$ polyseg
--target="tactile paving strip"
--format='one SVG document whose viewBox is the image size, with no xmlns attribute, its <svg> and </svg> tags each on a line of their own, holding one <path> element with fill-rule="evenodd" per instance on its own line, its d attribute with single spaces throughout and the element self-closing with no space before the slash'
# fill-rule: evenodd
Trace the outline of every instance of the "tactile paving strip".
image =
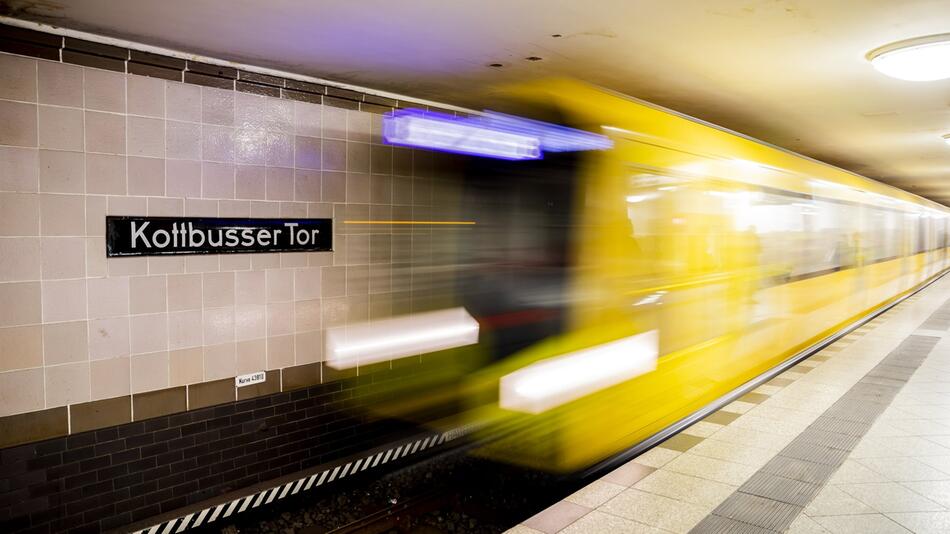
<svg viewBox="0 0 950 534">
<path fill-rule="evenodd" d="M 696 534 L 783 532 L 790 525 L 826 483 L 878 417 L 926 358 L 940 338 L 934 336 L 912 335 L 907 338 L 781 451 L 690 531 Z M 921 328 L 936 330 L 950 330 L 950 300 L 929 318 Z"/>
</svg>

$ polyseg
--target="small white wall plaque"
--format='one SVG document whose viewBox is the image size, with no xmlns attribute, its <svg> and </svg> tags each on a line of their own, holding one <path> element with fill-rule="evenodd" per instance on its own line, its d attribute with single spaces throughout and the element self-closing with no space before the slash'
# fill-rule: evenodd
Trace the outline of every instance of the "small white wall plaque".
<svg viewBox="0 0 950 534">
<path fill-rule="evenodd" d="M 235 377 L 235 383 L 236 387 L 241 387 L 261 383 L 266 381 L 266 373 L 263 371 L 253 373 L 239 376 Z"/>
</svg>

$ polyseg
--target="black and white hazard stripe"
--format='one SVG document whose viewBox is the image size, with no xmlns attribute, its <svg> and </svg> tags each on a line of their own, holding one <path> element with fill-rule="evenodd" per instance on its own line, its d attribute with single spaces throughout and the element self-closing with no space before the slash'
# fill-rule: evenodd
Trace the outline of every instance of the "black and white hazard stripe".
<svg viewBox="0 0 950 534">
<path fill-rule="evenodd" d="M 409 440 L 384 450 L 328 468 L 320 472 L 223 503 L 214 505 L 134 532 L 134 534 L 171 534 L 202 526 L 260 506 L 267 505 L 291 495 L 310 490 L 342 479 L 347 476 L 383 465 L 458 438 L 475 430 L 475 424 L 452 429 L 444 432 L 413 440 Z"/>
</svg>

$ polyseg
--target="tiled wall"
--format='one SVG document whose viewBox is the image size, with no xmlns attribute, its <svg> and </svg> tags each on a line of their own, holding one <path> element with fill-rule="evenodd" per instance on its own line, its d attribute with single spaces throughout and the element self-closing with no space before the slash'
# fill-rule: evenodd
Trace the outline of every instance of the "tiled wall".
<svg viewBox="0 0 950 534">
<path fill-rule="evenodd" d="M 432 236 L 428 228 L 349 224 L 345 221 L 431 219 L 452 208 L 450 188 L 433 178 L 432 155 L 380 144 L 380 114 L 0 53 L 0 370 L 0 417 L 71 405 L 74 419 L 90 401 L 125 398 L 132 420 L 155 414 L 146 409 L 137 415 L 132 395 L 225 379 L 254 371 L 298 367 L 321 361 L 324 328 L 436 306 L 426 287 L 429 279 L 420 269 L 432 261 Z M 334 217 L 334 253 L 312 253 L 105 258 L 103 231 L 105 215 Z M 182 403 L 193 402 L 194 393 L 184 393 Z"/>
</svg>

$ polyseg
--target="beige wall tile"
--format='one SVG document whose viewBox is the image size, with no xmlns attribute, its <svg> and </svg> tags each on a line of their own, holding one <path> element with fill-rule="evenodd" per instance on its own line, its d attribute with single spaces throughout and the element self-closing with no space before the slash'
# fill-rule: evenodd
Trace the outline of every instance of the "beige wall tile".
<svg viewBox="0 0 950 534">
<path fill-rule="evenodd" d="M 236 343 L 236 365 L 235 374 L 237 375 L 250 373 L 266 369 L 266 338 L 246 341 Z"/>
<path fill-rule="evenodd" d="M 254 202 L 250 202 L 251 216 L 265 218 L 279 216 L 279 203 L 273 202 Z M 261 257 L 261 254 L 257 254 L 253 257 Z"/>
<path fill-rule="evenodd" d="M 294 365 L 295 358 L 294 351 L 294 335 L 282 335 L 284 336 L 267 337 L 267 370 L 277 369 Z"/>
<path fill-rule="evenodd" d="M 96 69 L 84 68 L 84 89 L 85 107 L 89 109 L 122 113 L 126 111 L 126 78 L 124 74 Z"/>
<path fill-rule="evenodd" d="M 217 216 L 217 212 L 218 202 L 214 200 L 194 199 L 188 198 L 185 202 L 185 216 L 204 216 L 213 217 Z"/>
<path fill-rule="evenodd" d="M 135 314 L 166 312 L 166 294 L 167 288 L 165 276 L 159 275 L 157 276 L 151 276 L 131 277 L 129 281 L 130 313 Z"/>
<path fill-rule="evenodd" d="M 108 113 L 86 111 L 85 116 L 85 149 L 90 152 L 113 154 L 126 154 L 126 125 L 124 116 Z"/>
<path fill-rule="evenodd" d="M 261 199 L 265 198 L 266 179 L 265 176 L 265 168 L 261 166 L 247 165 L 237 165 L 235 177 L 235 198 L 246 199 Z"/>
<path fill-rule="evenodd" d="M 296 201 L 317 202 L 321 200 L 321 191 L 322 187 L 321 172 L 314 170 L 294 170 L 294 198 Z"/>
<path fill-rule="evenodd" d="M 294 272 L 290 269 L 270 269 L 266 271 L 266 298 L 268 303 L 291 301 L 294 297 L 294 291 L 293 287 L 294 279 Z M 279 262 L 279 256 L 277 258 Z"/>
<path fill-rule="evenodd" d="M 40 209 L 39 211 L 40 196 L 32 193 L 0 193 L 0 236 L 39 236 Z"/>
<path fill-rule="evenodd" d="M 214 380 L 231 377 L 235 376 L 236 363 L 235 352 L 235 345 L 233 342 L 218 345 L 206 346 L 203 353 L 204 363 L 204 381 Z"/>
<path fill-rule="evenodd" d="M 108 198 L 107 211 L 108 215 L 141 215 L 147 212 L 147 198 L 138 197 L 112 196 Z"/>
<path fill-rule="evenodd" d="M 184 275 L 169 275 L 167 280 L 168 302 L 168 307 L 169 311 L 176 311 L 200 309 L 202 305 L 202 276 L 199 274 L 186 274 Z"/>
<path fill-rule="evenodd" d="M 294 196 L 294 170 L 289 168 L 268 167 L 266 170 L 266 198 L 269 200 L 293 200 Z"/>
<path fill-rule="evenodd" d="M 294 165 L 296 168 L 309 169 L 321 169 L 321 163 L 322 139 L 303 136 L 294 136 Z"/>
<path fill-rule="evenodd" d="M 128 114 L 162 118 L 165 114 L 165 81 L 161 79 L 135 75 L 127 75 L 127 82 Z"/>
<path fill-rule="evenodd" d="M 234 198 L 235 182 L 235 172 L 234 165 L 229 163 L 206 162 L 202 164 L 202 196 L 205 198 Z"/>
<path fill-rule="evenodd" d="M 346 152 L 346 165 L 344 166 L 338 163 L 330 167 L 325 167 L 325 169 L 342 171 L 346 170 L 357 173 L 370 173 L 370 159 L 371 149 L 369 144 L 352 142 L 346 143 L 335 141 L 331 143 L 338 143 L 343 146 Z"/>
<path fill-rule="evenodd" d="M 293 302 L 280 302 L 268 304 L 266 312 L 267 316 L 267 336 L 276 336 L 290 334 L 294 332 L 294 306 Z"/>
<path fill-rule="evenodd" d="M 369 203 L 371 199 L 370 183 L 371 179 L 369 174 L 361 173 L 348 173 L 346 177 L 346 201 L 354 203 Z"/>
<path fill-rule="evenodd" d="M 107 197 L 103 196 L 99 196 L 85 195 L 85 228 L 87 236 L 105 236 L 105 217 L 107 210 Z"/>
<path fill-rule="evenodd" d="M 46 365 L 53 365 L 85 361 L 89 360 L 88 347 L 88 326 L 86 321 L 67 322 L 46 324 L 42 326 L 43 351 Z"/>
<path fill-rule="evenodd" d="M 152 118 L 133 116 L 127 116 L 128 150 L 129 155 L 160 158 L 165 157 L 165 125 L 164 120 Z"/>
<path fill-rule="evenodd" d="M 83 139 L 84 133 L 83 114 L 82 110 L 73 108 L 56 107 L 41 105 L 38 111 L 38 143 L 40 148 L 80 151 L 83 150 Z"/>
<path fill-rule="evenodd" d="M 125 276 L 144 275 L 148 273 L 148 263 L 145 257 L 120 257 L 116 258 L 106 258 L 107 268 L 107 275 L 111 277 Z"/>
<path fill-rule="evenodd" d="M 81 278 L 86 276 L 86 264 L 85 260 L 86 248 L 86 237 L 45 237 L 41 239 L 42 257 L 42 276 L 43 280 L 58 279 Z"/>
<path fill-rule="evenodd" d="M 86 248 L 86 273 L 88 277 L 97 277 L 106 276 L 108 271 L 107 267 L 106 258 L 105 241 L 101 238 L 85 238 Z"/>
<path fill-rule="evenodd" d="M 131 394 L 130 381 L 130 356 L 122 357 L 90 361 L 91 395 L 92 400 L 98 400 L 123 396 Z"/>
<path fill-rule="evenodd" d="M 0 145 L 8 145 L 28 147 L 36 147 L 38 142 L 37 133 L 37 105 L 0 100 L 0 124 L 5 125 L 0 130 Z"/>
<path fill-rule="evenodd" d="M 322 276 L 320 289 L 322 297 L 336 297 L 346 295 L 346 271 L 344 266 L 336 266 L 334 267 L 320 267 Z"/>
<path fill-rule="evenodd" d="M 166 81 L 165 99 L 166 105 L 166 118 L 171 119 L 197 122 L 201 122 L 201 87 L 177 82 Z"/>
<path fill-rule="evenodd" d="M 130 317 L 131 335 L 131 350 L 133 355 L 168 350 L 168 316 L 164 313 L 139 315 Z"/>
<path fill-rule="evenodd" d="M 88 306 L 89 319 L 93 319 L 129 315 L 129 278 L 124 276 L 119 277 L 99 278 L 90 278 L 87 283 L 87 289 L 89 301 Z"/>
<path fill-rule="evenodd" d="M 38 325 L 27 326 L 0 328 L 0 372 L 21 369 L 40 367 L 44 366 L 42 328 Z"/>
<path fill-rule="evenodd" d="M 236 271 L 245 271 L 250 269 L 251 261 L 251 254 L 229 254 L 220 256 L 220 269 L 223 271 L 227 270 Z"/>
<path fill-rule="evenodd" d="M 310 331 L 295 334 L 294 338 L 295 342 L 295 364 L 298 365 L 323 361 L 322 331 Z"/>
<path fill-rule="evenodd" d="M 44 281 L 42 285 L 42 316 L 43 322 L 53 322 L 79 320 L 86 319 L 86 282 L 83 278 L 75 280 L 66 280 Z"/>
<path fill-rule="evenodd" d="M 348 310 L 347 298 L 342 296 L 341 297 L 327 298 L 322 298 L 323 306 L 323 315 L 322 322 L 325 329 L 343 325 L 346 321 Z"/>
<path fill-rule="evenodd" d="M 123 195 L 127 192 L 126 175 L 126 156 L 99 154 L 86 154 L 85 161 L 86 193 L 97 194 Z"/>
<path fill-rule="evenodd" d="M 299 268 L 294 271 L 294 298 L 297 300 L 304 300 L 315 299 L 321 297 L 322 272 L 320 267 L 315 267 L 311 268 Z"/>
<path fill-rule="evenodd" d="M 321 173 L 321 197 L 323 202 L 344 202 L 346 194 L 346 175 L 342 172 L 325 171 Z"/>
<path fill-rule="evenodd" d="M 83 107 L 83 73 L 81 67 L 58 62 L 40 61 L 38 65 L 38 97 L 40 103 L 74 107 Z"/>
<path fill-rule="evenodd" d="M 82 236 L 85 219 L 85 203 L 81 195 L 65 195 L 44 193 L 39 195 L 40 201 L 41 234 L 45 236 Z"/>
<path fill-rule="evenodd" d="M 169 349 L 173 350 L 192 347 L 201 346 L 203 333 L 202 312 L 199 310 L 189 310 L 191 311 L 171 312 L 168 315 L 168 331 Z"/>
<path fill-rule="evenodd" d="M 265 97 L 262 96 L 237 92 L 235 96 L 234 126 L 241 128 L 251 128 L 263 130 L 265 125 L 264 118 L 264 111 Z"/>
<path fill-rule="evenodd" d="M 308 258 L 306 253 L 279 253 L 280 261 L 280 266 L 283 268 L 303 268 L 308 266 Z"/>
<path fill-rule="evenodd" d="M 202 139 L 201 148 L 201 156 L 204 161 L 209 161 L 231 163 L 235 161 L 236 130 L 233 127 L 203 124 L 201 135 Z M 263 163 L 262 157 L 260 161 L 241 161 L 245 163 Z M 245 152 L 253 152 L 254 149 L 245 149 Z M 254 140 L 248 140 L 253 144 Z"/>
<path fill-rule="evenodd" d="M 8 238 L 0 238 L 0 282 L 39 280 L 41 271 L 40 239 L 35 237 L 26 237 L 22 238 L 10 237 Z"/>
<path fill-rule="evenodd" d="M 44 192 L 63 193 L 85 193 L 85 178 L 84 174 L 85 158 L 81 152 L 75 152 L 48 150 L 39 150 L 38 155 L 38 164 L 39 190 Z"/>
<path fill-rule="evenodd" d="M 177 160 L 170 159 L 166 161 L 166 195 L 171 197 L 196 198 L 201 196 L 201 163 L 197 161 Z"/>
<path fill-rule="evenodd" d="M 0 327 L 22 325 L 39 323 L 41 318 L 41 291 L 39 282 L 12 282 L 0 284 L 0 300 L 3 304 L 0 308 Z"/>
<path fill-rule="evenodd" d="M 164 160 L 160 158 L 142 157 L 134 157 L 130 156 L 128 159 L 128 195 L 154 195 L 159 196 L 165 194 L 165 164 Z"/>
<path fill-rule="evenodd" d="M 169 351 L 169 386 L 176 386 L 190 384 L 203 381 L 204 371 L 203 355 L 204 351 L 202 347 L 195 347 L 192 348 Z"/>
<path fill-rule="evenodd" d="M 352 235 L 346 237 L 346 265 L 357 265 L 369 263 L 369 244 L 370 236 L 366 235 Z"/>
<path fill-rule="evenodd" d="M 229 126 L 233 126 L 234 122 L 234 92 L 215 88 L 201 87 L 201 122 L 211 124 Z M 197 120 L 196 117 L 190 120 Z"/>
<path fill-rule="evenodd" d="M 213 345 L 230 342 L 234 341 L 234 307 L 203 309 L 203 343 L 206 345 Z"/>
<path fill-rule="evenodd" d="M 280 217 L 299 218 L 303 218 L 307 216 L 307 204 L 302 202 L 280 202 Z"/>
<path fill-rule="evenodd" d="M 346 293 L 348 296 L 363 295 L 368 294 L 369 288 L 369 265 L 352 265 L 346 267 Z"/>
<path fill-rule="evenodd" d="M 321 301 L 318 299 L 311 300 L 297 301 L 294 304 L 294 324 L 295 332 L 303 332 L 321 329 L 322 325 L 321 317 L 322 313 Z"/>
<path fill-rule="evenodd" d="M 347 110 L 347 141 L 353 141 L 367 143 L 371 142 L 372 118 L 372 114 L 367 112 L 351 110 Z"/>
<path fill-rule="evenodd" d="M 250 203 L 245 200 L 220 200 L 218 211 L 220 217 L 249 217 L 250 207 Z M 228 256 L 221 255 L 222 259 Z"/>
<path fill-rule="evenodd" d="M 179 274 L 184 273 L 184 257 L 178 256 L 158 256 L 148 258 L 148 272 L 151 274 Z"/>
<path fill-rule="evenodd" d="M 0 98 L 15 100 L 35 102 L 37 98 L 37 71 L 36 60 L 4 54 L 0 56 Z"/>
<path fill-rule="evenodd" d="M 289 133 L 294 133 L 294 119 L 295 107 L 292 101 L 273 98 L 265 98 L 265 126 L 267 130 Z"/>
<path fill-rule="evenodd" d="M 232 272 L 217 272 L 203 274 L 203 306 L 207 308 L 211 307 L 232 306 L 235 301 L 235 274 Z"/>
<path fill-rule="evenodd" d="M 392 174 L 392 147 L 388 145 L 372 145 L 371 150 L 370 172 L 374 174 Z"/>
<path fill-rule="evenodd" d="M 89 348 L 90 358 L 94 360 L 99 359 L 116 358 L 130 355 L 129 322 L 129 317 L 117 317 L 119 318 L 100 319 L 90 320 L 88 324 Z"/>
<path fill-rule="evenodd" d="M 323 109 L 322 119 L 323 127 L 323 137 L 335 139 L 347 139 L 347 110 L 326 105 Z"/>
<path fill-rule="evenodd" d="M 266 336 L 266 309 L 265 305 L 239 305 L 235 307 L 235 340 L 240 341 L 262 338 Z"/>
<path fill-rule="evenodd" d="M 264 162 L 268 166 L 289 168 L 294 166 L 295 156 L 295 143 L 294 136 L 290 134 L 271 132 L 267 132 L 265 149 L 264 154 L 265 158 Z M 312 165 L 319 162 L 312 161 Z"/>
<path fill-rule="evenodd" d="M 201 125 L 197 123 L 174 121 L 167 121 L 165 132 L 166 156 L 173 159 L 194 160 L 201 160 L 202 139 L 201 134 Z"/>
<path fill-rule="evenodd" d="M 165 388 L 169 386 L 169 353 L 164 351 L 147 354 L 140 354 L 131 356 L 131 389 L 133 394 Z"/>
<path fill-rule="evenodd" d="M 47 408 L 82 402 L 90 401 L 90 369 L 89 362 L 80 362 L 61 365 L 50 366 L 46 367 L 45 386 Z"/>
<path fill-rule="evenodd" d="M 295 114 L 295 128 L 294 132 L 298 135 L 313 137 L 322 137 L 322 115 L 323 105 L 301 102 L 294 102 Z"/>
<path fill-rule="evenodd" d="M 219 270 L 219 255 L 204 254 L 206 255 L 193 255 L 185 257 L 185 271 L 191 273 L 215 272 Z"/>
<path fill-rule="evenodd" d="M 39 410 L 45 408 L 44 377 L 44 368 L 30 369 L 0 373 L 0 416 L 4 416 Z"/>
<path fill-rule="evenodd" d="M 351 323 L 364 322 L 369 320 L 369 295 L 359 295 L 357 296 L 350 296 L 346 297 L 346 322 Z M 421 309 L 420 311 L 427 311 L 427 309 Z"/>
<path fill-rule="evenodd" d="M 325 170 L 331 170 L 342 171 L 347 170 L 348 156 L 347 143 L 344 141 L 328 139 L 322 140 L 322 168 Z M 352 168 L 351 170 L 358 172 L 364 172 L 369 169 Z M 350 143 L 354 145 L 358 145 L 358 143 Z"/>
<path fill-rule="evenodd" d="M 30 148 L 8 147 L 0 147 L 0 191 L 35 192 L 39 188 L 38 155 L 37 150 Z"/>
<path fill-rule="evenodd" d="M 184 203 L 182 199 L 174 198 L 150 197 L 148 200 L 148 214 L 151 216 L 175 216 L 179 217 L 183 215 L 184 211 Z"/>
</svg>

